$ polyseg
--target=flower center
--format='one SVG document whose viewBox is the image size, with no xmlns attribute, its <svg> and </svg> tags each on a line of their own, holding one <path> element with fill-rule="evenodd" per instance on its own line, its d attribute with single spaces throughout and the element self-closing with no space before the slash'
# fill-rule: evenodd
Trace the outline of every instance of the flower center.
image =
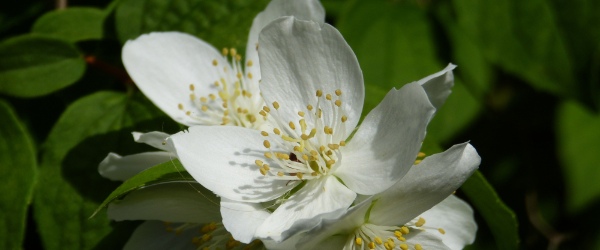
<svg viewBox="0 0 600 250">
<path fill-rule="evenodd" d="M 211 90 L 209 94 L 203 96 L 196 92 L 196 88 L 194 84 L 189 84 L 189 106 L 182 103 L 178 103 L 178 109 L 194 119 L 201 125 L 229 125 L 253 128 L 258 128 L 264 123 L 265 119 L 259 116 L 258 113 L 264 104 L 258 88 L 258 83 L 253 77 L 251 73 L 243 74 L 244 70 L 241 64 L 242 58 L 233 47 L 230 49 L 224 48 L 222 52 L 227 65 L 219 65 L 219 61 L 215 58 L 211 64 L 218 69 L 219 74 L 212 83 L 199 83 L 210 85 Z M 250 60 L 246 63 L 246 67 L 252 67 L 254 63 Z"/>
<path fill-rule="evenodd" d="M 316 103 L 306 105 L 306 109 L 297 111 L 298 121 L 282 121 L 279 113 L 275 114 L 271 112 L 278 112 L 280 105 L 277 101 L 272 103 L 274 111 L 265 105 L 259 113 L 266 120 L 270 114 L 275 116 L 271 119 L 276 127 L 272 130 L 272 134 L 266 131 L 260 131 L 267 138 L 262 145 L 270 151 L 264 154 L 267 160 L 273 163 L 273 167 L 261 159 L 254 161 L 262 175 L 269 176 L 277 179 L 294 181 L 299 180 L 313 179 L 330 174 L 334 171 L 341 159 L 340 147 L 345 146 L 346 133 L 344 124 L 347 118 L 343 109 L 341 97 L 343 92 L 339 89 L 332 93 L 324 94 L 322 90 L 316 90 Z M 323 105 L 331 105 L 332 114 L 324 114 L 322 109 Z M 282 139 L 269 140 L 273 135 Z M 324 115 L 330 115 L 332 119 L 324 119 Z M 271 147 L 271 143 L 277 143 L 276 147 Z"/>
<path fill-rule="evenodd" d="M 257 240 L 252 242 L 249 244 L 244 244 L 234 239 L 229 232 L 228 233 L 222 224 L 213 222 L 203 225 L 195 223 L 180 223 L 176 224 L 168 222 L 164 222 L 166 232 L 171 232 L 180 235 L 191 231 L 195 231 L 191 240 L 191 243 L 198 249 L 256 249 L 261 246 L 261 242 Z"/>
</svg>

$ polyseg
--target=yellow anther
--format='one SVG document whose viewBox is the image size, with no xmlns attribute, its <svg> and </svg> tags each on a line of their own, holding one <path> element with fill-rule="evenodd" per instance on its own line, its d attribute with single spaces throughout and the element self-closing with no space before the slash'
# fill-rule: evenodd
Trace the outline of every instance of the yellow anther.
<svg viewBox="0 0 600 250">
<path fill-rule="evenodd" d="M 328 150 L 325 154 L 329 156 L 333 154 L 334 153 L 330 150 Z"/>
<path fill-rule="evenodd" d="M 361 246 L 363 242 L 362 238 L 358 237 L 355 239 L 355 244 L 360 246 L 360 244 Z"/>
<path fill-rule="evenodd" d="M 377 245 L 381 245 L 383 242 L 381 238 L 377 236 L 377 237 L 374 238 L 374 240 Z"/>
<path fill-rule="evenodd" d="M 259 114 L 264 117 L 268 116 L 267 115 L 265 111 L 264 110 L 260 110 L 262 111 L 259 111 Z"/>
<path fill-rule="evenodd" d="M 281 132 L 280 131 L 278 128 L 274 128 L 273 131 L 275 134 L 280 135 Z"/>
<path fill-rule="evenodd" d="M 299 111 L 298 114 L 300 117 L 304 117 L 305 113 L 301 111 Z"/>
<path fill-rule="evenodd" d="M 205 97 L 201 97 L 200 100 L 201 102 L 205 103 L 209 100 Z"/>
<path fill-rule="evenodd" d="M 398 231 L 394 231 L 394 235 L 397 237 L 401 237 L 402 235 L 402 233 Z"/>
<path fill-rule="evenodd" d="M 188 116 L 192 115 L 191 114 L 191 111 L 186 111 L 185 115 L 186 114 Z"/>
<path fill-rule="evenodd" d="M 213 94 L 209 94 L 209 98 L 214 101 L 216 98 L 217 97 Z"/>
<path fill-rule="evenodd" d="M 237 50 L 234 48 L 230 48 L 230 50 L 229 51 L 232 57 L 236 55 L 237 55 Z"/>
<path fill-rule="evenodd" d="M 408 249 L 408 245 L 404 243 L 402 244 L 400 244 L 399 247 L 403 250 L 407 250 Z"/>
<path fill-rule="evenodd" d="M 241 61 L 242 57 L 241 59 L 241 55 L 236 55 L 235 57 L 236 61 L 239 61 L 237 62 Z"/>
<path fill-rule="evenodd" d="M 374 242 L 370 242 L 368 245 L 369 249 L 375 249 L 375 243 Z"/>
<path fill-rule="evenodd" d="M 202 241 L 206 242 L 207 241 L 211 240 L 212 238 L 212 236 L 208 234 L 204 234 L 202 237 Z"/>
<path fill-rule="evenodd" d="M 306 161 L 310 160 L 309 159 L 308 155 L 302 155 L 302 159 L 304 159 Z"/>
<path fill-rule="evenodd" d="M 218 65 L 218 61 L 215 59 L 213 59 L 212 64 L 213 66 L 217 66 Z"/>
<path fill-rule="evenodd" d="M 265 152 L 264 155 L 266 158 L 271 159 L 272 157 L 272 153 L 268 152 Z"/>
<path fill-rule="evenodd" d="M 227 109 L 228 110 L 224 110 L 223 114 L 224 116 L 228 116 L 229 114 L 229 110 Z"/>
<path fill-rule="evenodd" d="M 222 105 L 223 108 L 228 108 L 228 103 L 227 102 L 223 102 Z"/>
<path fill-rule="evenodd" d="M 285 160 L 289 160 L 289 156 L 288 154 L 280 153 L 276 153 L 277 158 Z"/>
<path fill-rule="evenodd" d="M 326 148 L 325 147 L 321 145 L 319 148 L 319 149 L 322 153 Z"/>
<path fill-rule="evenodd" d="M 252 60 L 248 60 L 246 65 L 249 67 L 251 67 L 253 65 L 253 61 Z"/>
<path fill-rule="evenodd" d="M 326 94 L 326 98 L 327 100 L 331 100 L 332 98 L 331 94 Z"/>
<path fill-rule="evenodd" d="M 194 91 L 195 89 L 195 88 L 194 84 L 190 84 L 189 87 L 190 91 Z"/>
<path fill-rule="evenodd" d="M 322 95 L 322 90 L 317 90 L 316 92 L 316 96 L 319 97 L 323 96 Z"/>
<path fill-rule="evenodd" d="M 347 121 L 347 116 L 343 116 L 342 115 L 341 120 L 343 123 Z"/>
<path fill-rule="evenodd" d="M 241 72 L 238 72 L 236 75 L 237 78 L 240 79 L 242 78 L 242 76 Z"/>
<path fill-rule="evenodd" d="M 322 117 L 322 111 L 320 108 L 317 112 L 317 117 L 320 118 Z"/>
<path fill-rule="evenodd" d="M 421 160 L 415 160 L 414 165 L 417 165 L 423 161 Z"/>
<path fill-rule="evenodd" d="M 438 230 L 441 234 L 445 234 L 445 230 L 442 228 L 438 228 Z"/>
<path fill-rule="evenodd" d="M 408 227 L 404 226 L 402 227 L 401 227 L 400 231 L 401 231 L 403 235 L 408 234 L 410 232 Z"/>
<path fill-rule="evenodd" d="M 329 160 L 326 162 L 328 166 L 331 166 L 335 164 L 335 160 Z"/>
<path fill-rule="evenodd" d="M 318 155 L 318 152 L 314 150 L 311 150 L 310 153 L 311 155 L 316 156 Z"/>
<path fill-rule="evenodd" d="M 307 140 L 311 138 L 307 135 L 305 134 L 302 134 L 301 137 L 302 140 Z"/>
<path fill-rule="evenodd" d="M 345 146 L 346 144 L 347 143 L 343 140 L 339 142 L 339 146 Z"/>
<path fill-rule="evenodd" d="M 230 120 L 228 119 L 230 118 L 224 117 L 222 119 L 222 125 L 224 125 L 228 123 L 229 123 Z"/>
<path fill-rule="evenodd" d="M 277 175 L 280 176 L 280 177 L 284 175 L 284 173 L 282 172 L 278 172 Z"/>
<path fill-rule="evenodd" d="M 270 112 L 270 108 L 266 106 L 263 106 L 263 110 L 266 112 Z"/>
<path fill-rule="evenodd" d="M 406 238 L 405 238 L 401 236 L 402 237 L 397 237 L 398 240 L 404 242 L 406 242 Z"/>
<path fill-rule="evenodd" d="M 415 244 L 414 248 L 415 246 L 415 250 L 421 250 L 424 248 L 419 244 Z"/>
<path fill-rule="evenodd" d="M 296 145 L 296 146 L 293 147 L 293 150 L 297 152 L 300 152 L 301 151 L 301 147 Z"/>
<path fill-rule="evenodd" d="M 189 95 L 191 101 L 194 101 L 196 99 L 196 95 L 192 93 L 192 94 Z"/>
<path fill-rule="evenodd" d="M 302 179 L 303 177 L 303 173 L 297 173 L 296 176 L 297 178 Z"/>
<path fill-rule="evenodd" d="M 338 96 L 341 96 L 342 92 L 340 89 L 336 89 L 338 90 L 335 90 L 335 94 Z"/>
<path fill-rule="evenodd" d="M 250 122 L 252 123 L 256 122 L 256 117 L 253 115 L 248 115 L 247 117 Z"/>
<path fill-rule="evenodd" d="M 261 167 L 265 164 L 260 160 L 255 160 L 255 164 L 259 167 Z"/>
<path fill-rule="evenodd" d="M 259 170 L 262 175 L 265 176 L 268 172 L 269 171 L 264 168 L 260 168 Z"/>
<path fill-rule="evenodd" d="M 313 106 L 309 104 L 308 106 L 307 104 L 307 108 L 310 112 L 311 110 L 312 112 Z"/>
<path fill-rule="evenodd" d="M 295 128 L 296 130 L 295 124 L 294 123 L 290 121 L 289 123 L 289 127 L 294 130 Z"/>
<path fill-rule="evenodd" d="M 280 107 L 279 103 L 275 101 L 275 102 L 272 103 L 274 108 L 277 109 Z"/>
<path fill-rule="evenodd" d="M 266 136 L 268 136 L 268 133 L 265 131 L 261 131 L 261 135 Z"/>
<path fill-rule="evenodd" d="M 216 81 L 213 83 L 215 84 L 213 85 L 218 87 L 220 85 L 218 81 Z"/>
<path fill-rule="evenodd" d="M 253 77 L 252 73 L 250 72 L 248 72 L 247 75 L 248 79 L 252 79 Z"/>
<path fill-rule="evenodd" d="M 339 148 L 339 145 L 335 144 L 328 144 L 328 147 L 331 149 L 335 150 Z"/>
<path fill-rule="evenodd" d="M 417 157 L 424 157 L 427 155 L 425 153 L 421 152 L 420 151 L 417 155 Z"/>
<path fill-rule="evenodd" d="M 185 109 L 184 108 L 183 104 L 179 103 L 178 106 L 179 109 L 181 110 Z"/>
<path fill-rule="evenodd" d="M 263 144 L 265 148 L 270 148 L 270 142 L 268 140 L 264 140 Z"/>
<path fill-rule="evenodd" d="M 342 102 L 340 101 L 342 100 L 337 100 L 334 102 L 336 106 L 341 107 Z"/>
<path fill-rule="evenodd" d="M 265 170 L 269 171 L 270 169 L 269 165 L 268 164 L 264 164 L 263 167 Z"/>
<path fill-rule="evenodd" d="M 228 49 L 227 48 L 223 48 L 222 51 L 223 56 L 227 56 L 228 54 Z"/>
<path fill-rule="evenodd" d="M 418 227 L 422 227 L 425 223 L 426 222 L 424 218 L 420 217 L 416 223 L 414 224 Z"/>
</svg>

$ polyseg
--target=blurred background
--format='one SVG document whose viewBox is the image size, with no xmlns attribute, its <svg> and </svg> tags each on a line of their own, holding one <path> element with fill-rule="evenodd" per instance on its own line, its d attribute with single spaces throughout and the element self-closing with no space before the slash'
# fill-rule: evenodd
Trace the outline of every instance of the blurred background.
<svg viewBox="0 0 600 250">
<path fill-rule="evenodd" d="M 443 69 L 450 62 L 458 65 L 453 93 L 431 123 L 422 151 L 432 155 L 459 142 L 470 141 L 482 157 L 481 169 L 457 193 L 475 208 L 479 229 L 476 242 L 468 249 L 600 249 L 600 121 L 600 0 L 478 0 L 384 0 L 371 1 L 349 0 L 322 0 L 327 12 L 327 22 L 339 29 L 356 54 L 363 70 L 367 92 L 365 114 L 376 105 L 391 88 L 397 88 Z M 132 142 L 130 131 L 160 131 L 174 133 L 182 129 L 144 97 L 130 80 L 120 61 L 120 50 L 125 41 L 149 32 L 175 30 L 191 33 L 219 48 L 231 46 L 243 52 L 252 18 L 267 5 L 268 0 L 68 0 L 25 0 L 0 3 L 0 181 L 0 249 L 119 249 L 136 226 L 136 222 L 116 223 L 108 221 L 102 213 L 89 220 L 90 215 L 119 184 L 102 178 L 97 173 L 98 163 L 110 152 L 128 154 L 144 151 L 149 147 Z"/>
</svg>

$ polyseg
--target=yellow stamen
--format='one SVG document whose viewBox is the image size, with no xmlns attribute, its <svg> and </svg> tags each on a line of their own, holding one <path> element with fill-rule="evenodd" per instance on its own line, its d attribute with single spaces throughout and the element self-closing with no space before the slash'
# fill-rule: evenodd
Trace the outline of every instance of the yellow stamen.
<svg viewBox="0 0 600 250">
<path fill-rule="evenodd" d="M 424 218 L 420 217 L 416 223 L 414 224 L 418 227 L 420 227 L 424 225 L 426 221 L 425 220 Z"/>
<path fill-rule="evenodd" d="M 264 140 L 263 144 L 265 148 L 270 148 L 270 142 L 268 140 Z"/>
<path fill-rule="evenodd" d="M 218 64 L 218 62 L 215 58 L 212 62 L 213 67 L 214 66 L 217 66 Z"/>
</svg>

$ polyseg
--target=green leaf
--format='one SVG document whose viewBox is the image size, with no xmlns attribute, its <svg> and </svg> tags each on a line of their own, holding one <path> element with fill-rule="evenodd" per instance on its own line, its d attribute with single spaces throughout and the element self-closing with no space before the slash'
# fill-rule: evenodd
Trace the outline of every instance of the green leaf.
<svg viewBox="0 0 600 250">
<path fill-rule="evenodd" d="M 420 79 L 441 70 L 446 66 L 447 62 L 441 63 L 436 54 L 434 31 L 425 11 L 410 3 L 383 1 L 355 1 L 350 3 L 340 17 L 338 27 L 356 54 L 364 74 L 366 89 L 365 113 L 373 107 L 372 103 L 378 103 L 388 91 L 393 87 L 399 88 L 403 85 Z M 429 136 L 436 139 L 438 143 L 447 142 L 473 120 L 479 113 L 480 105 L 458 79 L 454 92 L 443 107 L 439 111 L 430 126 Z M 461 66 L 455 71 L 461 71 Z"/>
<path fill-rule="evenodd" d="M 245 50 L 247 37 L 252 21 L 256 14 L 263 10 L 268 1 L 264 0 L 256 1 L 247 1 L 243 0 L 225 1 L 181 0 L 164 1 L 160 0 L 123 0 L 116 9 L 116 28 L 119 39 L 122 42 L 135 38 L 142 34 L 157 31 L 180 31 L 192 34 L 218 47 L 235 47 L 240 51 Z"/>
<path fill-rule="evenodd" d="M 101 39 L 103 34 L 103 25 L 106 14 L 104 11 L 94 8 L 70 8 L 62 10 L 56 10 L 48 13 L 38 19 L 33 26 L 32 33 L 45 35 L 63 39 L 69 41 L 74 42 L 97 39 Z"/>
<path fill-rule="evenodd" d="M 593 113 L 575 102 L 564 102 L 559 106 L 557 118 L 557 134 L 559 149 L 559 154 L 566 180 L 567 194 L 567 209 L 571 212 L 576 212 L 580 211 L 592 202 L 600 200 L 600 182 L 597 181 L 597 177 L 600 176 L 600 168 L 597 167 L 600 160 L 600 156 L 596 149 L 600 148 L 600 115 Z"/>
<path fill-rule="evenodd" d="M 85 62 L 76 48 L 71 44 L 65 41 L 48 37 L 29 35 L 25 35 L 6 40 L 0 43 L 0 93 L 20 97 L 33 97 L 45 95 L 63 88 L 74 83 L 83 76 L 85 69 Z"/>
<path fill-rule="evenodd" d="M 496 241 L 496 246 L 501 250 L 509 250 L 518 249 L 519 242 L 518 229 L 518 223 L 514 212 L 504 204 L 498 196 L 493 188 L 478 170 L 462 185 L 461 189 L 468 197 L 471 202 L 484 219 L 491 231 Z"/>
<path fill-rule="evenodd" d="M 108 193 L 109 194 L 118 184 L 103 178 L 97 172 L 99 162 L 111 151 L 128 154 L 142 151 L 146 146 L 132 141 L 131 130 L 160 130 L 164 122 L 154 119 L 163 114 L 139 94 L 131 96 L 122 93 L 110 92 L 99 92 L 81 98 L 69 106 L 52 129 L 43 147 L 42 161 L 34 203 L 34 213 L 41 238 L 45 249 L 89 249 L 95 246 L 102 238 L 110 233 L 111 229 L 107 218 L 99 216 L 92 219 L 88 219 Z"/>
<path fill-rule="evenodd" d="M 0 121 L 2 121 L 0 128 L 0 163 L 0 179 L 2 194 L 0 197 L 0 229 L 0 249 L 20 249 L 23 244 L 24 235 L 27 218 L 27 210 L 31 201 L 37 173 L 36 162 L 36 152 L 31 138 L 11 107 L 4 101 L 0 99 Z"/>
<path fill-rule="evenodd" d="M 107 197 L 92 215 L 93 218 L 96 214 L 110 203 L 131 192 L 143 187 L 165 183 L 174 182 L 196 182 L 191 175 L 187 172 L 185 170 L 178 159 L 174 159 L 171 161 L 157 165 L 142 172 L 125 181 Z"/>
</svg>

